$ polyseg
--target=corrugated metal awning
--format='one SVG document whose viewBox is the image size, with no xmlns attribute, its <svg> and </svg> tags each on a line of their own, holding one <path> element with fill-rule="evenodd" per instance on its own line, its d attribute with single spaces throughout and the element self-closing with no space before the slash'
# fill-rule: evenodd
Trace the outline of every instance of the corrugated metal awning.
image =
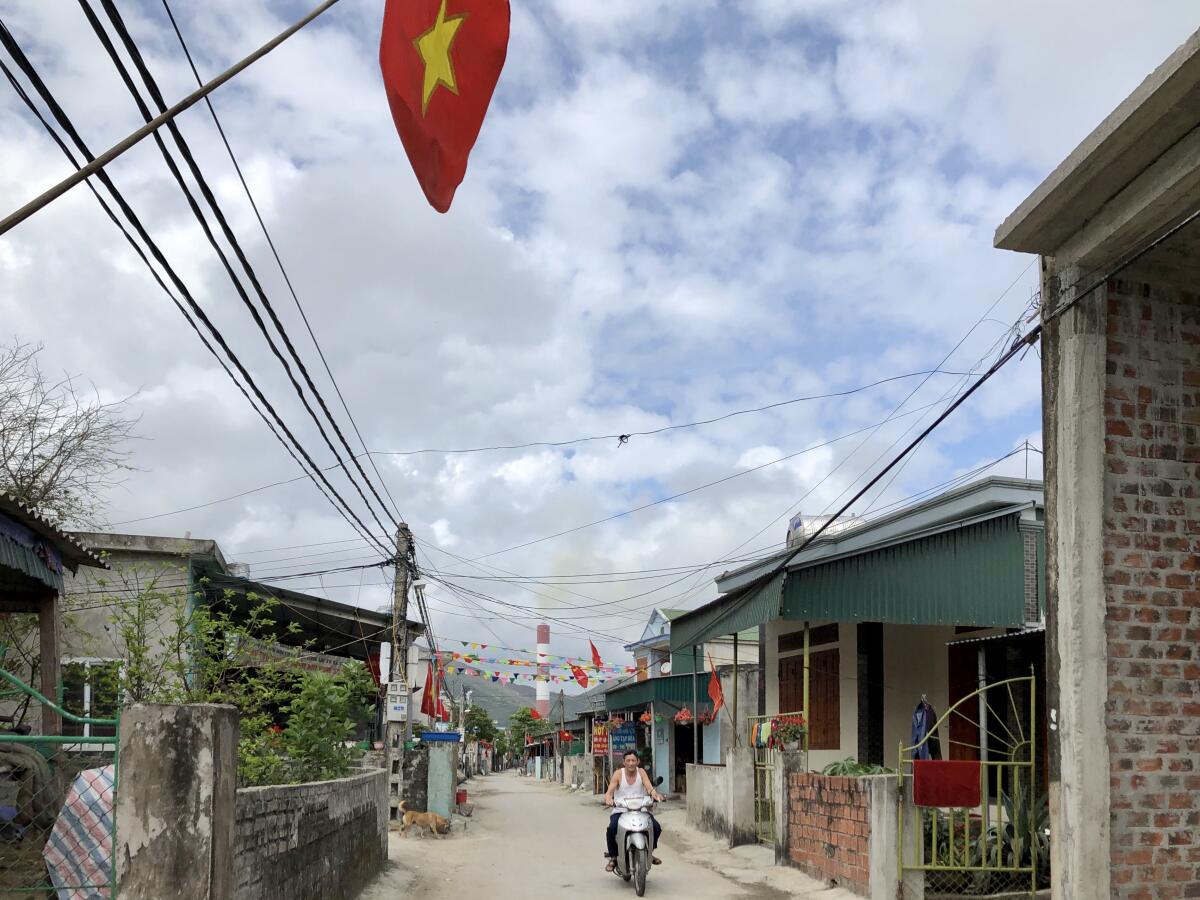
<svg viewBox="0 0 1200 900">
<path fill-rule="evenodd" d="M 708 672 L 701 672 L 694 675 L 679 675 L 655 677 L 621 687 L 605 695 L 606 707 L 610 712 L 643 706 L 651 702 L 663 702 L 670 705 L 691 707 L 693 699 L 693 690 L 701 708 L 712 707 L 707 694 Z"/>
<path fill-rule="evenodd" d="M 1044 634 L 1046 625 L 1042 624 L 1025 628 L 1019 631 L 1008 631 L 1004 633 L 957 639 L 947 642 L 947 646 L 988 642 L 1022 638 L 1028 636 L 1038 634 Z"/>
<path fill-rule="evenodd" d="M 764 624 L 780 615 L 785 573 L 779 572 L 766 579 L 754 582 L 671 622 L 671 650 L 675 652 L 722 637 Z"/>
<path fill-rule="evenodd" d="M 1017 627 L 1025 625 L 1024 582 L 1024 541 L 1018 527 L 1020 514 L 1012 512 L 872 550 L 789 570 L 783 594 L 782 617 L 788 620 L 871 622 L 899 624 Z"/>
</svg>

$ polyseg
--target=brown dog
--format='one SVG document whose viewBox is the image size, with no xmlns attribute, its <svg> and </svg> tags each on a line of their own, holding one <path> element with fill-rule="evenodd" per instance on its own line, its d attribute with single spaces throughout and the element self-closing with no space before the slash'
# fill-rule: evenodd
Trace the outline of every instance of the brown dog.
<svg viewBox="0 0 1200 900">
<path fill-rule="evenodd" d="M 398 806 L 402 814 L 402 826 L 399 832 L 402 836 L 406 835 L 410 828 L 414 825 L 428 828 L 431 834 L 440 839 L 442 834 L 449 833 L 450 823 L 447 819 L 431 812 L 425 812 L 407 811 L 403 802 Z"/>
</svg>

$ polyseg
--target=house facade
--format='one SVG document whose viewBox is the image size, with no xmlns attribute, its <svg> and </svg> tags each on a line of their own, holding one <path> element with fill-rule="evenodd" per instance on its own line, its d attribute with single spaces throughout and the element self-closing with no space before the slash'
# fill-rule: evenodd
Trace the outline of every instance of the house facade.
<svg viewBox="0 0 1200 900">
<path fill-rule="evenodd" d="M 1043 669 L 1044 498 L 1041 483 L 1024 479 L 990 478 L 952 490 L 909 508 L 822 537 L 797 554 L 794 547 L 718 578 L 719 599 L 672 621 L 671 647 L 676 653 L 735 629 L 759 628 L 764 677 L 763 713 L 769 716 L 808 711 L 808 768 L 816 770 L 845 758 L 896 767 L 900 745 L 910 743 L 914 709 L 924 700 L 940 714 L 986 682 Z M 978 725 L 952 721 L 945 724 L 942 742 L 949 754 L 977 754 L 982 736 Z"/>
<path fill-rule="evenodd" d="M 687 793 L 686 766 L 695 763 L 723 764 L 725 753 L 745 729 L 746 718 L 758 710 L 758 629 L 748 629 L 671 651 L 671 623 L 686 613 L 682 610 L 661 608 L 653 610 L 640 639 L 624 647 L 635 657 L 637 672 L 634 679 L 605 693 L 605 706 L 611 718 L 620 719 L 620 748 L 635 748 L 655 775 L 661 775 L 668 791 Z M 716 669 L 725 704 L 715 717 L 708 691 L 711 672 Z"/>
<path fill-rule="evenodd" d="M 292 667 L 336 673 L 349 659 L 363 662 L 379 679 L 381 646 L 390 639 L 391 613 L 365 609 L 248 578 L 248 568 L 228 561 L 215 540 L 110 533 L 79 533 L 72 536 L 98 553 L 108 566 L 105 570 L 83 568 L 63 579 L 68 608 L 61 640 L 62 687 L 65 709 L 93 717 L 113 714 L 116 702 L 106 671 L 121 665 L 129 652 L 112 620 L 116 607 L 140 597 L 151 620 L 145 623 L 146 650 L 151 658 L 191 650 L 186 640 L 188 618 L 197 605 L 220 605 L 235 618 L 248 618 L 263 600 L 271 600 L 274 641 L 255 641 L 241 650 L 249 660 L 284 660 Z M 421 623 L 409 622 L 409 634 L 415 637 L 424 632 Z"/>
</svg>

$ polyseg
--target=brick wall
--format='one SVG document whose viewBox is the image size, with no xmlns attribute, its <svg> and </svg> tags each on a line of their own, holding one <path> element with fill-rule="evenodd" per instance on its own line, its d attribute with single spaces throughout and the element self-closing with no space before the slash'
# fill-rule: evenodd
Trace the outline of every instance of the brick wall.
<svg viewBox="0 0 1200 900">
<path fill-rule="evenodd" d="M 811 876 L 827 883 L 831 882 L 864 896 L 869 893 L 870 792 L 868 779 L 825 776 L 809 773 L 794 773 L 789 776 L 787 812 L 788 818 L 788 855 L 795 864 Z"/>
<path fill-rule="evenodd" d="M 354 897 L 382 869 L 387 857 L 388 825 L 387 772 L 382 768 L 340 780 L 297 785 L 245 788 L 237 790 L 234 859 L 234 896 L 236 900 L 334 900 Z"/>
<path fill-rule="evenodd" d="M 1200 442 L 1200 304 L 1197 297 L 1133 281 L 1110 281 L 1108 297 L 1105 463 L 1104 569 L 1109 667 L 1107 720 L 1111 779 L 1111 874 L 1113 896 L 1136 898 L 1200 897 L 1200 647 Z"/>
<path fill-rule="evenodd" d="M 1039 622 L 1041 616 L 1039 599 L 1038 554 L 1039 533 L 1031 530 L 1022 529 L 1022 534 L 1024 562 L 1023 572 L 1024 586 L 1024 616 L 1027 623 Z"/>
</svg>

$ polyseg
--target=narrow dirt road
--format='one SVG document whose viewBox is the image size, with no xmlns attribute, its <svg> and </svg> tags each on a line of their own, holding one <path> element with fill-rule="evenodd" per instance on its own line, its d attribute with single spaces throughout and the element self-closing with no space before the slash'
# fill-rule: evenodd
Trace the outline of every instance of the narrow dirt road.
<svg viewBox="0 0 1200 900">
<path fill-rule="evenodd" d="M 412 898 L 423 900 L 459 900 L 480 895 L 491 900 L 527 900 L 532 896 L 553 896 L 564 890 L 579 898 L 635 898 L 632 886 L 603 870 L 604 832 L 608 815 L 595 798 L 566 792 L 561 786 L 508 773 L 472 780 L 466 785 L 476 809 L 464 828 L 442 840 L 412 832 L 405 838 L 391 832 L 389 869 L 359 900 L 394 900 Z M 817 896 L 829 900 L 848 895 L 830 890 L 793 870 L 771 870 L 764 848 L 744 848 L 762 855 L 735 855 L 704 836 L 683 833 L 681 804 L 669 801 L 660 808 L 665 834 L 658 853 L 665 863 L 652 868 L 645 896 L 697 900 L 772 900 L 792 896 Z"/>
</svg>

